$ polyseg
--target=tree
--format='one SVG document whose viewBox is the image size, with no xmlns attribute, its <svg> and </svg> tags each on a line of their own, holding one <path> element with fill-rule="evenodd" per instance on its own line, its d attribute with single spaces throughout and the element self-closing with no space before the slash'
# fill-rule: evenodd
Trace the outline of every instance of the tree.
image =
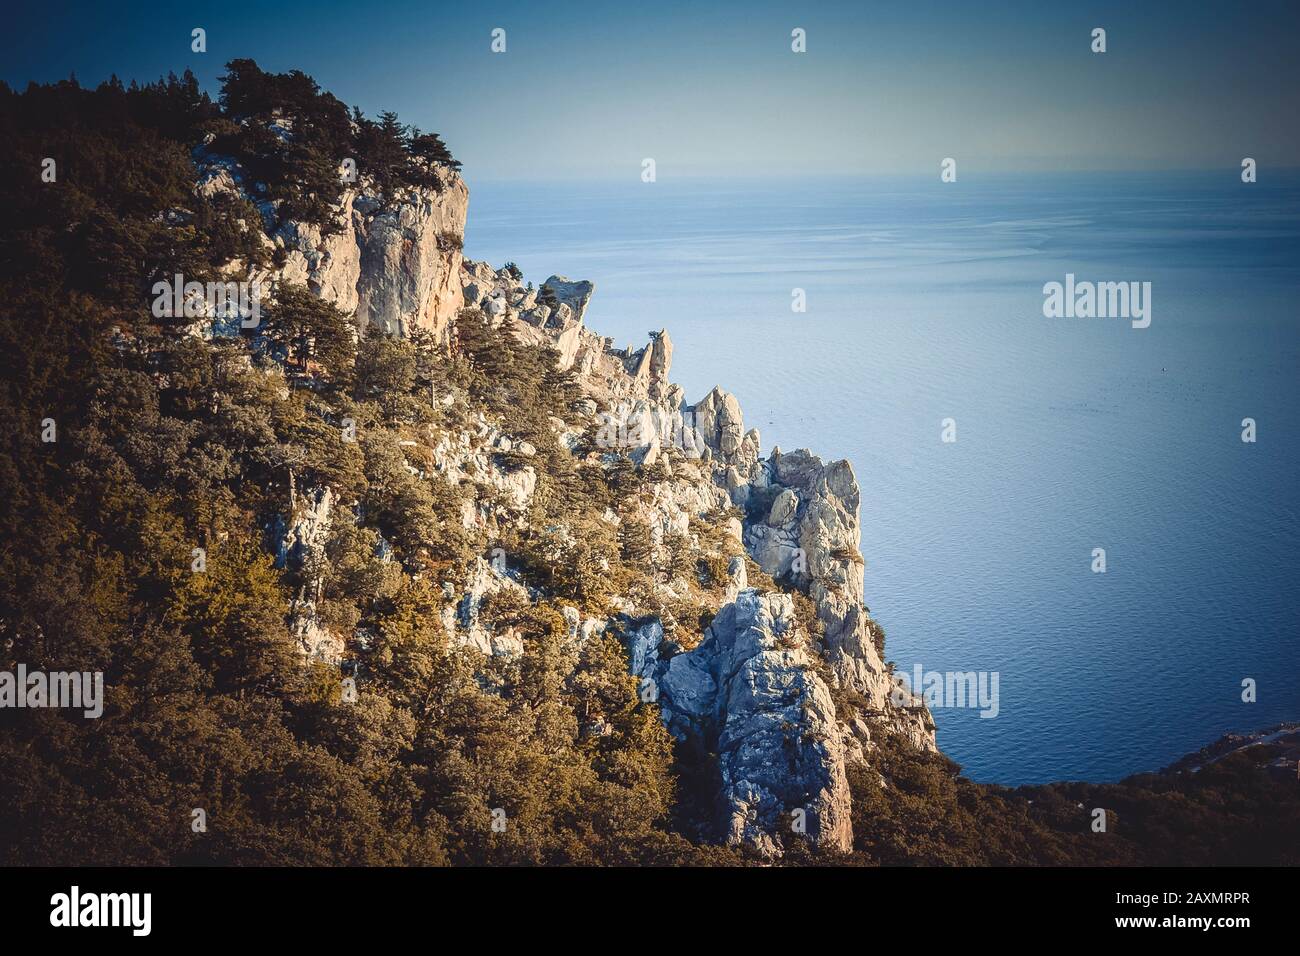
<svg viewBox="0 0 1300 956">
<path fill-rule="evenodd" d="M 258 331 L 278 351 L 283 353 L 286 364 L 292 364 L 299 372 L 307 373 L 312 362 L 318 363 L 336 385 L 346 385 L 352 379 L 354 350 L 352 322 L 333 305 L 299 285 L 283 285 L 276 291 L 275 299 L 264 308 Z"/>
</svg>

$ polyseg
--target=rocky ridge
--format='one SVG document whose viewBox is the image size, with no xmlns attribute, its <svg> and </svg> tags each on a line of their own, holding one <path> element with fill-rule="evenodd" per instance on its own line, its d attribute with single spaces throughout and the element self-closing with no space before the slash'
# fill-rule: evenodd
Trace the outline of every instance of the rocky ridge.
<svg viewBox="0 0 1300 956">
<path fill-rule="evenodd" d="M 815 844 L 846 850 L 853 844 L 846 766 L 869 761 L 875 733 L 897 732 L 919 749 L 935 751 L 934 724 L 922 703 L 898 692 L 880 653 L 877 629 L 864 608 L 858 482 L 848 461 L 825 463 L 804 449 L 762 457 L 760 433 L 746 427 L 736 398 L 717 387 L 693 405 L 669 378 L 674 345 L 662 329 L 642 349 L 619 348 L 584 325 L 594 283 L 553 275 L 534 288 L 514 267 L 496 269 L 461 257 L 468 193 L 457 173 L 445 171 L 442 190 L 406 189 L 382 206 L 363 184 L 344 193 L 332 235 L 311 224 L 273 220 L 262 241 L 282 251 L 281 265 L 259 277 L 273 288 L 280 282 L 302 283 L 367 325 L 404 337 L 423 329 L 446 343 L 460 309 L 478 310 L 493 327 L 506 327 L 519 341 L 554 348 L 560 370 L 570 370 L 589 398 L 575 407 L 577 422 L 552 421 L 562 445 L 574 449 L 584 427 L 595 430 L 605 463 L 624 453 L 640 469 L 660 468 L 662 477 L 638 508 L 657 548 L 675 535 L 691 537 L 695 521 L 725 513 L 724 535 L 763 575 L 810 600 L 816 619 L 800 619 L 790 593 L 748 585 L 745 560 L 732 557 L 726 595 L 698 644 L 688 649 L 665 635 L 665 621 L 629 599 L 612 619 L 585 618 L 576 607 L 564 610 L 574 642 L 604 631 L 618 633 L 628 649 L 631 671 L 659 704 L 665 724 L 683 745 L 717 756 L 721 779 L 712 837 L 777 857 L 786 832 L 802 834 Z M 531 469 L 503 470 L 494 460 L 498 451 L 524 450 L 506 423 L 480 416 L 474 429 L 418 437 L 432 459 L 433 475 L 408 465 L 422 480 L 485 481 L 503 492 L 515 514 L 527 512 L 535 482 Z M 449 591 L 442 624 L 457 644 L 494 656 L 518 656 L 524 648 L 517 634 L 488 632 L 477 619 L 484 598 L 505 590 L 528 596 L 530 592 L 496 562 L 478 559 L 462 592 Z M 282 530 L 281 564 L 318 568 L 331 519 L 329 489 L 313 489 Z M 295 607 L 294 632 L 305 655 L 338 662 L 344 655 L 348 636 L 333 636 L 315 617 L 310 579 Z M 212 157 L 199 190 L 247 190 L 238 169 Z M 669 600 L 691 590 L 690 582 L 677 577 L 659 588 Z M 463 516 L 466 529 L 478 528 L 488 516 L 470 511 Z"/>
<path fill-rule="evenodd" d="M 746 587 L 743 562 L 732 568 L 733 584 L 702 642 L 689 652 L 664 640 L 662 622 L 653 619 L 632 629 L 628 643 L 633 673 L 654 683 L 667 727 L 678 737 L 720 755 L 722 775 L 720 830 L 728 841 L 748 843 L 771 855 L 780 852 L 772 833 L 789 823 L 783 813 L 800 809 L 809 839 L 847 850 L 851 843 L 845 764 L 865 760 L 872 746 L 872 726 L 903 734 L 917 748 L 936 751 L 933 722 L 926 708 L 896 687 L 882 659 L 876 628 L 865 610 L 859 520 L 860 487 L 848 461 L 825 463 L 805 449 L 760 458 L 760 433 L 746 427 L 736 398 L 718 387 L 692 406 L 669 378 L 673 346 L 666 330 L 658 332 L 642 350 L 618 349 L 583 326 L 584 311 L 595 287 L 553 275 L 537 291 L 523 286 L 514 272 L 467 261 L 463 267 L 466 306 L 480 308 L 497 323 L 509 322 L 521 339 L 549 342 L 602 409 L 610 438 L 644 466 L 665 457 L 675 477 L 686 477 L 695 501 L 654 501 L 646 516 L 654 527 L 683 526 L 689 507 L 700 513 L 725 502 L 745 513 L 731 528 L 762 572 L 808 595 L 816 609 L 830 682 L 859 696 L 860 712 L 842 721 L 831 704 L 829 685 L 811 664 L 808 634 L 798 635 L 790 596 Z"/>
</svg>

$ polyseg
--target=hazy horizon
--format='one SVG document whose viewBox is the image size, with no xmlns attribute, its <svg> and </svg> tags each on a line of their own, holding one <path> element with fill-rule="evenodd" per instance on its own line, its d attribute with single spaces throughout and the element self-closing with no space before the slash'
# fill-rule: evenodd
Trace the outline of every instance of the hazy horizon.
<svg viewBox="0 0 1300 956">
<path fill-rule="evenodd" d="M 1300 165 L 1300 127 L 1277 122 L 1300 78 L 1291 43 L 1300 19 L 1296 4 L 1256 3 L 1245 13 L 1227 3 L 1094 4 L 1084 13 L 1019 1 L 967 7 L 886 9 L 839 2 L 799 11 L 764 2 L 716 10 L 680 3 L 608 11 L 574 3 L 545 8 L 508 2 L 483 12 L 454 5 L 398 4 L 362 11 L 343 5 L 200 4 L 160 12 L 130 3 L 110 11 L 82 3 L 21 8 L 1 45 L 0 76 L 14 88 L 76 76 L 90 87 L 110 77 L 147 82 L 188 67 L 214 97 L 225 62 L 247 56 L 272 72 L 302 69 L 327 90 L 371 115 L 392 108 L 404 121 L 441 134 L 470 175 L 494 180 L 638 177 L 643 158 L 655 158 L 659 176 L 930 173 L 944 157 L 954 157 L 962 176 L 990 172 L 1235 168 L 1248 155 L 1265 170 Z M 1094 27 L 1107 30 L 1107 52 L 1090 51 Z M 191 52 L 191 29 L 206 30 L 207 52 Z M 806 30 L 806 53 L 791 52 L 792 29 Z M 505 53 L 491 52 L 492 30 L 505 29 Z"/>
</svg>

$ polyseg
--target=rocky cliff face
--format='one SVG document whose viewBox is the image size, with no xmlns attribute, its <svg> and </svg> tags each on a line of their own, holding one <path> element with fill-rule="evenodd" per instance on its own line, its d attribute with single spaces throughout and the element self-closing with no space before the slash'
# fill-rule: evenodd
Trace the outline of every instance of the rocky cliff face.
<svg viewBox="0 0 1300 956">
<path fill-rule="evenodd" d="M 420 328 L 442 338 L 450 320 L 464 305 L 461 271 L 463 241 L 468 205 L 468 189 L 458 173 L 446 168 L 438 168 L 439 188 L 403 188 L 384 200 L 366 179 L 344 192 L 329 231 L 314 223 L 279 220 L 273 207 L 264 200 L 236 161 L 200 152 L 196 158 L 203 175 L 198 190 L 209 196 L 224 192 L 254 202 L 263 213 L 264 245 L 283 256 L 283 265 L 253 275 L 271 288 L 280 281 L 302 284 L 346 313 L 355 313 L 361 327 L 373 326 L 403 337 Z"/>
<path fill-rule="evenodd" d="M 860 489 L 850 463 L 842 460 L 828 465 L 804 449 L 785 455 L 777 448 L 760 466 L 761 472 L 750 485 L 741 485 L 734 495 L 746 501 L 756 488 L 768 489 L 761 503 L 771 502 L 764 515 L 761 508 L 746 530 L 745 547 L 765 571 L 806 591 L 815 605 L 824 630 L 827 655 L 837 680 L 863 697 L 872 713 L 884 714 L 894 730 L 904 733 L 918 748 L 934 749 L 934 727 L 928 712 L 891 680 L 876 644 L 876 630 L 867 613 L 863 593 L 863 560 L 859 551 L 861 532 L 858 521 Z M 859 731 L 864 743 L 869 743 L 869 734 Z"/>
<path fill-rule="evenodd" d="M 665 330 L 641 350 L 621 349 L 585 328 L 582 318 L 594 286 L 553 275 L 536 290 L 523 286 L 518 275 L 469 261 L 463 268 L 466 306 L 478 306 L 497 324 L 508 323 L 521 339 L 551 345 L 590 395 L 610 447 L 623 450 L 642 467 L 662 462 L 670 476 L 642 506 L 642 518 L 662 535 L 687 528 L 691 517 L 732 505 L 744 517 L 732 520 L 731 532 L 761 571 L 812 600 L 820 633 L 816 637 L 796 623 L 790 595 L 748 588 L 743 560 L 731 567 L 732 583 L 701 644 L 689 650 L 666 638 L 662 621 L 654 617 L 624 630 L 633 674 L 654 689 L 667 727 L 685 744 L 717 757 L 722 782 L 714 837 L 778 856 L 782 835 L 798 825 L 812 842 L 847 849 L 852 839 L 845 765 L 869 760 L 873 732 L 898 732 L 920 750 L 936 751 L 933 720 L 923 705 L 894 685 L 877 646 L 878 630 L 865 608 L 859 520 L 860 488 L 848 461 L 825 463 L 805 449 L 761 458 L 759 432 L 746 429 L 736 397 L 716 388 L 693 406 L 669 379 L 673 347 Z M 853 692 L 861 703 L 856 712 L 840 716 L 832 701 L 832 688 Z"/>
<path fill-rule="evenodd" d="M 461 274 L 465 306 L 480 308 L 497 325 L 509 323 L 512 330 L 522 341 L 550 346 L 558 351 L 560 369 L 572 369 L 592 396 L 607 404 L 645 400 L 670 409 L 681 405 L 682 392 L 673 393 L 668 378 L 673 346 L 666 335 L 657 336 L 641 350 L 615 349 L 612 338 L 599 336 L 584 325 L 585 310 L 595 289 L 590 281 L 574 282 L 562 276 L 551 276 L 538 288 L 523 285 L 522 277 L 505 269 L 494 270 L 485 263 L 464 261 Z"/>
<path fill-rule="evenodd" d="M 851 803 L 845 768 L 871 760 L 874 733 L 897 732 L 921 750 L 935 750 L 934 725 L 921 703 L 896 693 L 863 600 L 859 485 L 848 461 L 825 463 L 806 450 L 762 456 L 759 432 L 746 429 L 737 399 L 717 387 L 693 405 L 669 379 L 674 345 L 663 330 L 641 349 L 619 348 L 584 325 L 594 284 L 552 275 L 536 288 L 517 272 L 461 259 L 468 193 L 458 175 L 446 171 L 437 190 L 405 189 L 383 205 L 364 184 L 345 192 L 332 232 L 290 220 L 265 233 L 265 243 L 283 252 L 268 281 L 302 283 L 366 324 L 406 338 L 420 328 L 449 341 L 452 317 L 467 307 L 523 342 L 551 347 L 587 395 L 569 420 L 552 419 L 560 446 L 608 469 L 623 455 L 652 480 L 612 523 L 641 522 L 650 530 L 650 547 L 665 565 L 672 542 L 685 542 L 726 568 L 725 592 L 712 599 L 711 620 L 698 641 L 684 643 L 667 608 L 700 599 L 698 583 L 680 571 L 643 593 L 616 600 L 612 617 L 592 617 L 565 607 L 571 648 L 606 632 L 622 638 L 632 671 L 681 745 L 715 763 L 719 779 L 707 837 L 777 857 L 791 833 L 836 850 L 852 848 Z M 501 467 L 500 455 L 529 456 L 535 451 L 511 432 L 510 422 L 488 420 L 480 411 L 471 426 L 402 443 L 425 449 L 432 472 L 406 467 L 418 479 L 481 485 L 497 505 L 466 506 L 463 525 L 472 534 L 526 516 L 537 479 L 532 467 Z M 331 662 L 346 656 L 349 637 L 332 634 L 317 618 L 313 589 L 335 508 L 329 489 L 309 489 L 281 525 L 280 564 L 300 568 L 306 581 L 295 605 L 294 632 L 305 654 Z M 527 603 L 536 596 L 495 561 L 479 558 L 463 572 L 464 588 L 447 587 L 442 623 L 455 644 L 493 657 L 518 658 L 525 646 L 514 630 L 494 631 L 479 619 L 484 601 L 506 592 Z M 237 167 L 213 158 L 199 189 L 248 192 Z M 706 546 L 698 528 L 715 526 L 720 537 Z M 582 452 L 583 433 L 595 433 L 597 450 Z M 814 614 L 801 617 L 796 604 L 805 597 Z"/>
<path fill-rule="evenodd" d="M 649 451 L 672 445 L 685 459 L 699 459 L 701 473 L 735 505 L 748 511 L 742 527 L 745 549 L 765 572 L 806 592 L 816 605 L 839 680 L 868 698 L 874 710 L 891 710 L 893 685 L 876 648 L 872 624 L 865 610 L 859 521 L 860 489 L 849 461 L 826 463 L 804 448 L 787 454 L 776 447 L 767 459 L 761 458 L 759 431 L 745 429 L 742 411 L 735 397 L 717 387 L 693 406 L 685 401 L 683 390 L 669 381 L 673 346 L 666 331 L 658 332 L 643 350 L 619 350 L 581 325 L 584 308 L 594 290 L 591 283 L 575 283 L 554 275 L 541 287 L 581 288 L 580 307 L 565 313 L 566 322 L 546 321 L 546 306 L 536 307 L 536 296 L 506 272 L 494 273 L 482 263 L 465 263 L 466 304 L 482 306 L 500 322 L 511 321 L 520 337 L 554 345 L 578 343 L 572 353 L 561 350 L 561 366 L 575 368 L 583 385 L 617 422 L 628 426 L 617 439 L 643 463 Z M 916 721 L 902 714 L 895 716 L 920 746 L 932 745 L 933 734 L 922 709 L 915 710 Z"/>
<path fill-rule="evenodd" d="M 721 785 L 716 833 L 728 843 L 751 845 L 766 856 L 779 856 L 784 833 L 803 835 L 817 844 L 848 852 L 852 848 L 851 804 L 846 774 L 847 754 L 830 689 L 815 670 L 805 634 L 799 633 L 790 596 L 743 588 L 715 616 L 702 643 L 689 652 L 664 647 L 662 626 L 655 620 L 631 632 L 629 644 L 632 671 L 658 693 L 663 719 L 675 736 L 706 754 L 717 754 Z"/>
</svg>

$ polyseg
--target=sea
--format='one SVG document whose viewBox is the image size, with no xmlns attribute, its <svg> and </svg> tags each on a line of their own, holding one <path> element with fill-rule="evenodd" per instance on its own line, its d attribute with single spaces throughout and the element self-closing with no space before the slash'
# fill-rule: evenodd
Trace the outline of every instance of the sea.
<svg viewBox="0 0 1300 956">
<path fill-rule="evenodd" d="M 807 447 L 827 460 L 848 458 L 860 482 L 866 604 L 887 633 L 886 655 L 901 671 L 996 675 L 997 710 L 946 697 L 934 709 L 940 746 L 974 780 L 1014 786 L 1058 780 L 1112 781 L 1161 767 L 1225 734 L 1300 718 L 1300 216 L 1300 173 L 1262 169 L 1253 184 L 1234 167 L 1206 172 L 963 175 L 955 182 L 901 178 L 772 178 L 471 183 L 465 254 L 499 266 L 513 260 L 536 285 L 554 273 L 596 284 L 586 324 L 622 344 L 643 345 L 652 330 L 667 328 L 675 345 L 672 376 L 695 402 L 716 384 L 735 394 L 766 450 Z M 1137 282 L 1148 319 L 1045 316 L 1045 285 Z"/>
</svg>

